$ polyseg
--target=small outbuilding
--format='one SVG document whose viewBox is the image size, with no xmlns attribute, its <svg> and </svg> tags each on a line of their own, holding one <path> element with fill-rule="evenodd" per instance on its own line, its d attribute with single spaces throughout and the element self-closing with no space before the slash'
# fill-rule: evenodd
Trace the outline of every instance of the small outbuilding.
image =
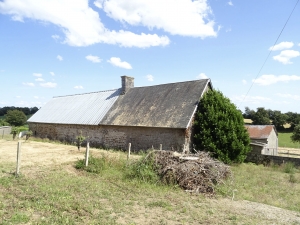
<svg viewBox="0 0 300 225">
<path fill-rule="evenodd" d="M 142 87 L 134 87 L 134 77 L 122 76 L 121 82 L 122 87 L 118 89 L 81 94 L 56 97 L 52 99 L 28 120 L 29 127 L 35 136 L 43 138 L 55 139 L 64 142 L 74 142 L 76 137 L 81 133 L 89 140 L 91 146 L 126 149 L 130 142 L 133 150 L 145 150 L 153 147 L 158 148 L 161 143 L 164 149 L 183 150 L 187 151 L 192 148 L 192 131 L 193 120 L 200 99 L 207 90 L 212 89 L 212 85 L 210 79 L 206 79 Z"/>
<path fill-rule="evenodd" d="M 252 151 L 261 151 L 261 154 L 268 155 L 277 155 L 278 153 L 278 134 L 276 129 L 275 126 L 271 125 L 244 125 L 247 130 L 249 134 L 251 142 L 250 144 L 252 149 Z"/>
</svg>

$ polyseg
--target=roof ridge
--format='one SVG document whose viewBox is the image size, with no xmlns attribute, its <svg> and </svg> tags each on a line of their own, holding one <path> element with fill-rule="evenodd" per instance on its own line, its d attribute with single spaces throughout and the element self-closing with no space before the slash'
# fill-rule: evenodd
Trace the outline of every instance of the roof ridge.
<svg viewBox="0 0 300 225">
<path fill-rule="evenodd" d="M 206 80 L 207 81 L 211 79 L 209 78 L 205 79 L 199 79 L 187 81 L 175 82 L 169 83 L 159 84 L 148 86 L 133 87 L 133 88 L 137 88 L 150 87 L 158 86 L 167 85 L 174 84 L 183 83 L 194 82 L 198 81 L 202 81 Z"/>
<path fill-rule="evenodd" d="M 83 95 L 95 93 L 105 92 L 114 91 L 120 90 L 122 88 L 119 88 L 115 89 L 101 91 L 98 91 L 85 93 L 77 94 L 68 95 L 58 96 L 53 96 L 53 98 L 65 97 L 72 96 Z"/>
</svg>

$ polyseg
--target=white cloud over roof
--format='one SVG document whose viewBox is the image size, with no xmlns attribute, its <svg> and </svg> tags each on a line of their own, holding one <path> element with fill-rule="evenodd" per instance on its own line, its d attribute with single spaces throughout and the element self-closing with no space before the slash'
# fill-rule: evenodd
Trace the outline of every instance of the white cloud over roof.
<svg viewBox="0 0 300 225">
<path fill-rule="evenodd" d="M 28 82 L 23 82 L 22 84 L 25 86 L 29 86 L 34 87 L 36 85 L 34 83 Z"/>
<path fill-rule="evenodd" d="M 147 75 L 146 76 L 147 80 L 152 82 L 154 80 L 154 76 L 150 74 L 149 74 Z"/>
<path fill-rule="evenodd" d="M 168 37 L 164 35 L 160 36 L 156 34 L 136 33 L 124 30 L 116 30 L 105 27 L 101 20 L 99 13 L 89 6 L 89 0 L 50 0 L 4 0 L 0 2 L 0 13 L 11 15 L 12 19 L 16 21 L 26 22 L 26 18 L 57 25 L 65 35 L 64 42 L 72 46 L 86 46 L 98 43 L 115 44 L 126 47 L 139 47 L 144 48 L 154 46 L 162 46 L 169 45 L 170 41 Z M 211 10 L 206 0 L 177 0 L 175 5 L 173 0 L 133 0 L 129 1 L 121 0 L 98 0 L 93 3 L 100 9 L 104 11 L 107 15 L 117 21 L 128 24 L 132 26 L 142 26 L 146 27 L 153 32 L 153 28 L 161 29 L 170 34 L 203 38 L 217 35 L 214 29 L 214 21 L 209 18 Z M 51 37 L 56 40 L 61 38 L 56 34 Z"/>
<path fill-rule="evenodd" d="M 47 83 L 40 83 L 40 86 L 48 88 L 55 88 L 57 85 L 57 83 L 49 82 L 45 82 Z"/>
<path fill-rule="evenodd" d="M 199 76 L 198 74 L 196 78 L 199 79 L 206 79 L 209 77 L 204 73 L 200 73 Z"/>
<path fill-rule="evenodd" d="M 281 53 L 279 55 L 273 56 L 273 59 L 286 65 L 286 64 L 290 64 L 294 63 L 290 61 L 290 59 L 300 56 L 300 55 L 299 51 L 291 50 L 283 50 L 285 51 L 281 51 Z"/>
<path fill-rule="evenodd" d="M 278 44 L 270 47 L 269 49 L 270 51 L 274 51 L 286 49 L 292 48 L 294 45 L 294 43 L 292 42 L 282 42 Z"/>
<path fill-rule="evenodd" d="M 58 54 L 56 58 L 60 61 L 64 60 L 63 59 L 63 57 L 59 55 Z"/>
<path fill-rule="evenodd" d="M 103 60 L 101 59 L 97 56 L 89 55 L 88 54 L 85 58 L 90 61 L 94 63 L 99 63 Z"/>
<path fill-rule="evenodd" d="M 175 4 L 173 0 L 130 0 L 132 1 L 124 0 L 100 0 L 95 1 L 95 5 L 99 7 L 105 11 L 107 15 L 115 20 L 135 26 L 144 26 L 150 29 L 157 28 L 174 35 L 188 36 L 205 38 L 211 36 L 216 36 L 216 33 L 214 29 L 214 21 L 209 19 L 209 15 L 211 14 L 211 10 L 206 0 L 177 0 Z"/>
<path fill-rule="evenodd" d="M 121 59 L 117 57 L 111 57 L 109 61 L 108 59 L 107 62 L 108 62 L 117 67 L 118 67 L 126 69 L 132 69 L 132 67 L 129 63 L 125 61 L 121 61 Z"/>
<path fill-rule="evenodd" d="M 292 75 L 280 75 L 278 76 L 270 74 L 271 75 L 261 75 L 263 76 L 256 78 L 258 79 L 253 80 L 253 82 L 259 85 L 267 86 L 268 85 L 274 84 L 278 82 L 284 82 L 295 81 L 300 80 L 300 76 Z"/>
</svg>

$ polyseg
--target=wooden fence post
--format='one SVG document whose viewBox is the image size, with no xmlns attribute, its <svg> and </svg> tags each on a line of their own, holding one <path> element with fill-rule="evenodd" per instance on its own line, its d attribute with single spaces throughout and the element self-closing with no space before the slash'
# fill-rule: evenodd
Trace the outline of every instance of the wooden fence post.
<svg viewBox="0 0 300 225">
<path fill-rule="evenodd" d="M 160 144 L 160 150 L 162 150 L 162 144 Z"/>
<path fill-rule="evenodd" d="M 17 161 L 16 172 L 16 176 L 18 176 L 20 171 L 21 156 L 21 141 L 18 141 L 17 150 Z"/>
<path fill-rule="evenodd" d="M 85 166 L 87 167 L 88 166 L 89 152 L 89 142 L 87 142 L 86 150 L 85 157 Z"/>
<path fill-rule="evenodd" d="M 128 146 L 128 150 L 127 161 L 129 161 L 130 157 L 131 147 L 131 143 L 129 143 Z"/>
</svg>

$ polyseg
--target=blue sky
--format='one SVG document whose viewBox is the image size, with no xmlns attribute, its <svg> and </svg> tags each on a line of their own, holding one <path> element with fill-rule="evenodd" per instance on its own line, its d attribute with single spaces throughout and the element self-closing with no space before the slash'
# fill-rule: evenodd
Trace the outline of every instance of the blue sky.
<svg viewBox="0 0 300 225">
<path fill-rule="evenodd" d="M 297 1 L 269 0 L 242 1 L 234 0 L 162 0 L 75 0 L 1 0 L 0 5 L 0 74 L 1 78 L 0 93 L 0 106 L 41 107 L 54 96 L 58 96 L 114 89 L 121 87 L 121 76 L 126 75 L 135 77 L 135 86 L 145 86 L 207 78 L 211 79 L 214 88 L 219 90 L 243 111 L 246 105 L 253 109 L 260 107 L 276 110 L 300 112 L 300 5 L 299 3 L 274 47 L 275 42 Z M 259 71 L 269 53 L 269 57 L 261 71 Z"/>
</svg>

